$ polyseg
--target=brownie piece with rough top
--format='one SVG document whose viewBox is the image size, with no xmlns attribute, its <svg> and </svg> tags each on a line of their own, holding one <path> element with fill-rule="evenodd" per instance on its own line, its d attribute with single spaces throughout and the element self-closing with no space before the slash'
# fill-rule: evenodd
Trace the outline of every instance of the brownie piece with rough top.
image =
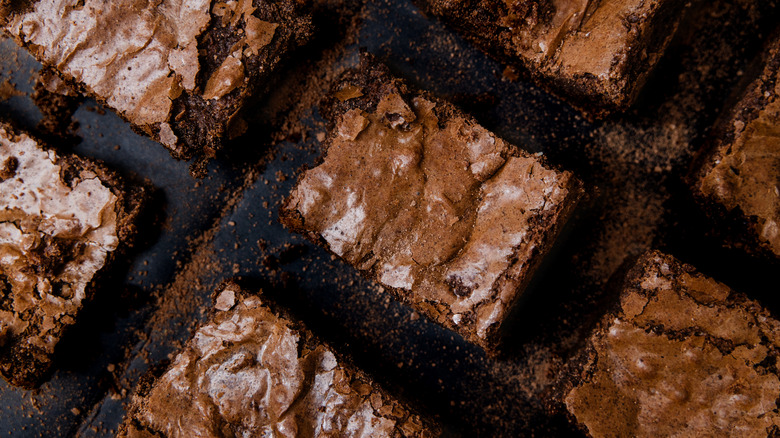
<svg viewBox="0 0 780 438">
<path fill-rule="evenodd" d="M 82 306 L 96 293 L 101 278 L 110 266 L 131 244 L 136 231 L 135 222 L 148 195 L 143 187 L 129 187 L 114 173 L 94 162 L 74 155 L 57 153 L 42 146 L 37 140 L 5 123 L 0 122 L 0 271 L 0 372 L 10 383 L 27 388 L 37 386 L 50 370 L 57 344 L 69 327 L 77 323 Z"/>
<path fill-rule="evenodd" d="M 710 216 L 718 222 L 717 227 L 722 229 L 727 245 L 740 247 L 752 253 L 780 257 L 780 37 L 775 37 L 762 57 L 757 76 L 746 88 L 736 104 L 724 116 L 716 126 L 710 142 L 704 147 L 695 161 L 690 180 L 694 195 Z"/>
<path fill-rule="evenodd" d="M 563 399 L 572 419 L 592 437 L 751 436 L 759 437 L 776 436 L 780 431 L 780 416 L 777 405 L 780 395 L 777 361 L 780 354 L 780 323 L 759 304 L 663 253 L 653 251 L 643 255 L 627 274 L 617 309 L 607 314 L 587 342 L 582 366 L 572 374 L 573 385 Z"/>
<path fill-rule="evenodd" d="M 308 40 L 312 31 L 307 2 L 292 0 L 185 1 L 179 0 L 150 1 L 146 0 L 107 2 L 100 0 L 25 0 L 0 6 L 0 22 L 5 32 L 26 48 L 44 65 L 58 70 L 62 77 L 113 109 L 137 130 L 162 143 L 177 158 L 212 157 L 227 139 L 239 136 L 247 127 L 242 118 L 242 110 L 267 87 L 271 75 L 291 51 Z"/>
<path fill-rule="evenodd" d="M 458 31 L 480 48 L 501 61 L 517 67 L 531 79 L 592 117 L 601 117 L 615 111 L 623 111 L 633 103 L 651 71 L 658 61 L 675 33 L 687 2 L 682 0 L 416 0 L 421 7 Z"/>
<path fill-rule="evenodd" d="M 341 358 L 299 323 L 270 309 L 262 297 L 245 291 L 232 282 L 218 288 L 212 317 L 195 331 L 194 336 L 159 378 L 142 382 L 118 435 L 122 437 L 168 437 L 278 436 L 291 437 L 434 437 L 440 434 L 437 426 L 420 416 L 376 385 L 370 378 Z"/>
<path fill-rule="evenodd" d="M 282 223 L 318 243 L 391 290 L 398 298 L 493 354 L 501 336 L 500 328 L 582 194 L 581 185 L 571 173 L 558 171 L 546 165 L 540 154 L 528 154 L 494 135 L 451 105 L 428 95 L 410 92 L 401 81 L 390 76 L 386 68 L 365 57 L 360 68 L 347 72 L 323 110 L 333 123 L 324 145 L 326 152 L 319 165 L 304 172 L 282 208 Z"/>
</svg>

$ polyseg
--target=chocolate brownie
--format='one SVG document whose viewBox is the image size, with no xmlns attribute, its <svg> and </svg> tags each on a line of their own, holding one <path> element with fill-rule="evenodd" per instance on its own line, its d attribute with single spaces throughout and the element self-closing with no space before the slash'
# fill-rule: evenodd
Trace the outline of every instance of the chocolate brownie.
<svg viewBox="0 0 780 438">
<path fill-rule="evenodd" d="M 187 159 L 196 156 L 211 157 L 226 139 L 238 136 L 247 128 L 240 111 L 268 84 L 269 77 L 289 52 L 307 40 L 311 33 L 311 20 L 305 11 L 307 3 L 294 0 L 184 1 L 179 0 L 106 2 L 99 0 L 27 0 L 10 3 L 0 10 L 0 19 L 5 31 L 46 66 L 54 67 L 67 79 L 79 84 L 83 90 L 115 110 L 138 131 L 146 134 L 166 146 L 175 157 Z"/>
<path fill-rule="evenodd" d="M 575 377 L 573 386 L 565 397 L 565 404 L 575 422 L 592 437 L 747 436 L 776 436 L 780 422 L 778 403 L 780 395 L 777 361 L 780 350 L 780 323 L 757 303 L 667 255 L 653 251 L 643 255 L 628 273 L 620 297 L 619 308 L 605 317 L 588 341 L 585 364 Z"/>
<path fill-rule="evenodd" d="M 711 140 L 701 152 L 695 163 L 691 180 L 694 194 L 704 207 L 733 238 L 726 239 L 730 245 L 743 247 L 749 251 L 780 257 L 780 38 L 775 38 L 764 55 L 759 75 L 747 88 L 739 101 L 723 118 L 714 132 Z"/>
<path fill-rule="evenodd" d="M 215 312 L 209 321 L 198 328 L 193 337 L 163 374 L 154 381 L 141 384 L 118 435 L 122 437 L 145 437 L 296 436 L 403 437 L 430 437 L 440 435 L 437 428 L 381 389 L 364 374 L 342 359 L 300 324 L 271 310 L 260 296 L 244 292 L 232 282 L 220 288 L 215 300 Z"/>
<path fill-rule="evenodd" d="M 557 171 L 546 165 L 540 154 L 529 154 L 502 140 L 448 103 L 424 94 L 410 92 L 404 83 L 391 77 L 385 68 L 364 57 L 362 66 L 345 74 L 323 112 L 329 116 L 333 125 L 324 144 L 326 150 L 322 163 L 302 174 L 298 183 L 282 207 L 282 223 L 322 245 L 392 291 L 398 298 L 493 354 L 500 339 L 500 328 L 581 195 L 581 183 L 568 172 Z"/>
<path fill-rule="evenodd" d="M 118 176 L 96 163 L 73 155 L 60 154 L 44 147 L 32 137 L 0 121 L 0 197 L 2 204 L 0 211 L 0 259 L 0 372 L 10 383 L 27 388 L 36 386 L 51 368 L 54 351 L 64 332 L 78 321 L 80 309 L 95 293 L 99 278 L 119 253 L 130 245 L 136 230 L 134 224 L 146 195 L 143 187 L 127 188 Z"/>
<path fill-rule="evenodd" d="M 421 7 L 458 31 L 480 48 L 501 61 L 518 67 L 533 80 L 592 117 L 602 117 L 614 111 L 623 111 L 632 104 L 653 68 L 665 50 L 676 30 L 687 2 L 683 0 L 612 0 L 598 1 L 574 0 L 416 0 Z"/>
</svg>

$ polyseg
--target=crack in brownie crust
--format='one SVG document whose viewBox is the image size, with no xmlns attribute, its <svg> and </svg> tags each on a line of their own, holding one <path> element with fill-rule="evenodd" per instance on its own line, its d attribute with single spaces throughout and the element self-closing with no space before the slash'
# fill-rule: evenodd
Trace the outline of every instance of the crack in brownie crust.
<svg viewBox="0 0 780 438">
<path fill-rule="evenodd" d="M 621 298 L 619 311 L 606 319 L 602 329 L 596 331 L 589 341 L 592 355 L 583 372 L 586 377 L 571 390 L 565 400 L 567 407 L 576 419 L 593 437 L 630 436 L 644 437 L 721 435 L 728 436 L 768 436 L 771 429 L 780 425 L 777 402 L 780 397 L 780 381 L 777 370 L 777 359 L 780 352 L 780 324 L 755 302 L 732 292 L 728 287 L 696 272 L 693 268 L 659 252 L 651 252 L 643 256 L 630 272 Z"/>
<path fill-rule="evenodd" d="M 227 284 L 217 297 L 215 317 L 198 329 L 192 339 L 167 370 L 151 387 L 147 394 L 137 397 L 120 435 L 130 437 L 154 436 L 177 437 L 257 436 L 312 437 L 338 436 L 361 437 L 430 437 L 436 435 L 421 418 L 381 391 L 362 373 L 355 371 L 338 359 L 328 347 L 318 342 L 305 330 L 268 309 L 260 297 L 243 293 L 235 285 Z"/>
<path fill-rule="evenodd" d="M 284 205 L 283 219 L 290 226 L 324 242 L 330 250 L 386 286 L 437 321 L 457 331 L 471 341 L 492 349 L 493 337 L 533 271 L 546 246 L 580 193 L 578 183 L 569 172 L 552 171 L 539 158 L 520 151 L 445 104 L 423 96 L 405 96 L 398 88 L 377 94 L 375 109 L 352 108 L 337 116 L 322 164 L 306 172 Z M 345 84 L 341 91 L 357 86 Z"/>
</svg>

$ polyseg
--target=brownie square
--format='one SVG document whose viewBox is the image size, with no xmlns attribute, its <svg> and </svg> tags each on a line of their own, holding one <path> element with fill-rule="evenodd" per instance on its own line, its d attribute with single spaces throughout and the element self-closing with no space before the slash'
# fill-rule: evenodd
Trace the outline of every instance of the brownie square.
<svg viewBox="0 0 780 438">
<path fill-rule="evenodd" d="M 241 135 L 246 128 L 241 112 L 254 97 L 266 88 L 270 77 L 291 50 L 308 40 L 311 33 L 311 18 L 305 11 L 304 3 L 293 0 L 185 1 L 166 0 L 158 2 L 107 2 L 99 0 L 39 0 L 11 3 L 0 9 L 0 20 L 6 32 L 27 49 L 43 64 L 57 69 L 65 79 L 80 85 L 82 90 L 112 108 L 138 131 L 144 133 L 166 146 L 175 157 L 188 159 L 194 156 L 211 157 L 226 139 Z"/>
<path fill-rule="evenodd" d="M 529 154 L 504 141 L 449 104 L 424 94 L 410 92 L 402 82 L 390 76 L 386 68 L 364 57 L 361 67 L 346 73 L 323 110 L 333 123 L 323 147 L 327 149 L 320 165 L 304 172 L 282 208 L 281 221 L 289 228 L 322 245 L 392 291 L 396 297 L 493 354 L 500 340 L 500 327 L 582 194 L 580 182 L 569 173 L 555 170 L 546 165 L 540 154 Z"/>
<path fill-rule="evenodd" d="M 114 259 L 131 245 L 135 230 L 134 222 L 147 195 L 142 187 L 128 188 L 117 175 L 92 161 L 72 155 L 57 153 L 42 146 L 37 140 L 5 123 L 0 122 L 0 284 L 0 373 L 12 384 L 28 388 L 37 386 L 51 368 L 54 351 L 64 332 L 78 321 L 81 308 L 96 292 L 100 278 Z"/>
<path fill-rule="evenodd" d="M 711 139 L 702 150 L 693 167 L 691 182 L 694 195 L 704 208 L 725 232 L 727 245 L 741 247 L 752 253 L 780 258 L 780 38 L 775 38 L 763 56 L 757 76 L 746 88 L 736 104 L 724 116 L 715 129 Z"/>
<path fill-rule="evenodd" d="M 560 1 L 544 0 L 416 0 L 422 9 L 438 17 L 484 51 L 502 62 L 515 66 L 536 82 L 590 116 L 596 118 L 627 109 L 633 102 L 676 31 L 686 4 L 685 0 L 609 0 L 596 2 L 569 0 Z"/>
<path fill-rule="evenodd" d="M 592 437 L 731 436 L 776 436 L 780 422 L 777 403 L 780 395 L 777 361 L 780 350 L 780 323 L 757 303 L 667 255 L 653 251 L 642 256 L 628 273 L 620 297 L 619 308 L 606 316 L 587 342 L 587 357 L 582 368 L 574 375 L 574 385 L 565 397 L 565 403 L 574 421 Z"/>
<path fill-rule="evenodd" d="M 437 427 L 411 410 L 372 382 L 370 378 L 343 360 L 299 323 L 270 309 L 262 297 L 244 291 L 232 282 L 218 289 L 212 317 L 197 329 L 193 337 L 159 378 L 141 383 L 118 435 L 124 437 L 307 436 L 394 437 L 430 437 L 440 435 Z"/>
</svg>

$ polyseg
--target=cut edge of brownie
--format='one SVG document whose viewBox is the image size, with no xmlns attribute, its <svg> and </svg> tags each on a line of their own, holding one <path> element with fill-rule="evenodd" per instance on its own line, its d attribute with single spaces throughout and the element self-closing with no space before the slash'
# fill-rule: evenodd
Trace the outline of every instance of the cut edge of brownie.
<svg viewBox="0 0 780 438">
<path fill-rule="evenodd" d="M 6 26 L 8 19 L 11 15 L 23 12 L 27 10 L 31 5 L 33 0 L 0 0 L 0 26 Z"/>
<path fill-rule="evenodd" d="M 543 404 L 551 415 L 564 418 L 564 420 L 574 425 L 573 417 L 568 411 L 564 402 L 565 396 L 576 384 L 584 379 L 586 375 L 581 372 L 591 370 L 587 367 L 594 359 L 595 350 L 590 341 L 594 333 L 603 331 L 612 316 L 618 313 L 620 309 L 620 298 L 629 278 L 637 268 L 640 262 L 645 259 L 647 255 L 655 253 L 664 254 L 657 250 L 652 249 L 642 253 L 627 257 L 609 278 L 604 286 L 605 293 L 598 299 L 593 308 L 581 325 L 582 329 L 574 344 L 570 347 L 568 356 L 558 370 L 556 380 L 545 393 Z"/>
<path fill-rule="evenodd" d="M 344 368 L 358 380 L 369 385 L 373 390 L 403 404 L 410 417 L 417 417 L 421 422 L 423 432 L 421 436 L 440 436 L 444 429 L 432 416 L 420 411 L 414 403 L 410 403 L 403 395 L 392 394 L 365 372 L 354 364 L 350 356 L 332 347 L 331 343 L 321 338 L 307 327 L 305 323 L 286 308 L 264 294 L 262 288 L 245 285 L 241 278 L 230 278 L 220 282 L 212 296 L 212 303 L 204 321 L 195 327 L 185 345 L 189 345 L 200 327 L 212 320 L 221 310 L 217 309 L 217 300 L 222 292 L 228 289 L 233 290 L 235 303 L 239 303 L 245 298 L 254 296 L 262 299 L 262 306 L 284 322 L 302 337 L 297 350 L 312 350 L 321 345 L 335 356 L 339 365 Z M 117 437 L 129 437 L 129 427 L 133 427 L 135 432 L 144 433 L 150 437 L 165 437 L 166 435 L 139 421 L 136 415 L 143 406 L 146 399 L 160 377 L 167 372 L 171 364 L 171 360 L 165 360 L 152 366 L 139 380 L 132 394 L 124 419 L 117 432 Z M 430 435 L 424 433 L 430 431 Z"/>
<path fill-rule="evenodd" d="M 337 134 L 334 127 L 339 116 L 352 109 L 374 112 L 383 93 L 397 93 L 406 98 L 420 96 L 435 103 L 434 112 L 444 120 L 457 115 L 478 124 L 475 119 L 452 104 L 421 90 L 410 89 L 405 81 L 392 74 L 387 66 L 380 62 L 371 54 L 363 51 L 360 57 L 360 67 L 348 70 L 343 73 L 321 105 L 321 112 L 328 121 L 328 134 L 322 145 L 326 146 Z M 552 228 L 542 235 L 543 240 L 533 249 L 532 263 L 516 280 L 515 292 L 510 302 L 506 303 L 505 317 L 510 315 L 515 305 L 522 298 L 538 267 L 547 260 L 551 248 L 575 211 L 584 194 L 584 184 L 570 172 L 562 172 L 568 176 L 567 195 L 556 211 L 538 220 L 554 218 Z M 470 330 L 457 325 L 452 321 L 453 314 L 445 306 L 432 301 L 425 301 L 423 306 L 411 299 L 412 293 L 380 283 L 375 272 L 354 268 L 364 277 L 382 285 L 397 300 L 423 313 L 432 321 L 458 334 L 468 341 L 480 347 L 491 357 L 501 356 L 500 343 L 507 334 L 503 332 L 504 320 L 490 326 L 484 338 L 479 337 Z M 303 235 L 309 241 L 322 247 L 333 256 L 344 259 L 333 251 L 322 236 L 305 228 L 303 217 L 290 206 L 292 198 L 288 196 L 282 203 L 279 210 L 280 222 L 291 231 Z M 507 143 L 509 149 L 507 157 L 524 153 L 517 146 Z M 343 99 L 339 98 L 340 93 L 353 94 L 355 89 L 362 89 L 360 96 Z M 494 284 L 507 280 L 507 273 L 516 265 L 512 262 Z M 295 186 L 301 182 L 308 167 L 299 170 Z M 315 167 L 323 162 L 328 151 L 324 149 L 316 161 Z M 546 157 L 539 155 L 538 160 L 546 167 L 558 170 L 547 163 Z M 516 258 L 516 248 L 508 258 Z"/>
<path fill-rule="evenodd" d="M 767 72 L 780 72 L 780 33 L 778 29 L 767 41 L 765 49 L 751 64 L 725 104 L 720 116 L 713 126 L 705 142 L 694 155 L 684 178 L 694 200 L 710 221 L 710 225 L 717 236 L 724 238 L 726 245 L 765 259 L 773 259 L 777 257 L 769 247 L 768 243 L 758 238 L 758 219 L 754 216 L 746 215 L 739 206 L 731 210 L 713 198 L 704 194 L 701 186 L 703 178 L 721 161 L 735 140 L 735 124 L 746 126 L 758 117 L 761 110 L 769 101 L 772 96 L 765 94 L 773 89 L 780 78 L 780 74 L 766 76 Z"/>
<path fill-rule="evenodd" d="M 42 150 L 55 150 L 61 170 L 61 178 L 65 181 L 85 171 L 94 173 L 105 187 L 109 189 L 117 198 L 116 206 L 117 220 L 117 238 L 120 243 L 116 250 L 109 252 L 105 263 L 95 274 L 85 289 L 85 295 L 79 313 L 94 300 L 96 294 L 114 271 L 123 267 L 122 258 L 130 254 L 140 234 L 137 219 L 147 213 L 148 202 L 151 195 L 151 188 L 143 184 L 128 184 L 125 178 L 99 161 L 56 150 L 33 134 L 18 128 L 11 122 L 5 119 L 0 119 L 0 127 L 13 135 L 25 135 L 34 141 Z M 37 347 L 22 342 L 26 337 L 22 335 L 11 343 L 0 348 L 0 373 L 10 384 L 26 389 L 34 389 L 41 385 L 53 370 L 54 361 L 60 353 L 60 342 L 55 347 L 53 353 L 48 353 Z M 79 323 L 78 318 L 76 322 L 65 327 L 59 341 Z"/>
<path fill-rule="evenodd" d="M 63 79 L 57 70 L 50 67 L 42 67 L 38 72 L 31 97 L 36 106 L 42 114 L 42 118 L 36 126 L 36 130 L 43 140 L 59 144 L 77 144 L 80 140 L 75 133 L 78 128 L 78 122 L 74 120 L 72 116 L 78 109 L 84 98 L 70 82 Z"/>
</svg>

